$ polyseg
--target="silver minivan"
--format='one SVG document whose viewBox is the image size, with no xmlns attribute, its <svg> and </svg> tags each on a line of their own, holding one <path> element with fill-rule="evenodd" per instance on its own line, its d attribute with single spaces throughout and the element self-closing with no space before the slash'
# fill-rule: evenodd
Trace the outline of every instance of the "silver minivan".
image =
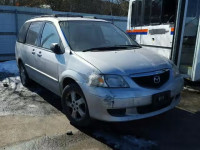
<svg viewBox="0 0 200 150">
<path fill-rule="evenodd" d="M 16 58 L 19 68 L 21 81 L 24 86 L 29 86 L 31 79 L 61 97 L 63 111 L 71 122 L 76 125 L 85 126 L 91 122 L 91 119 L 95 119 L 112 122 L 117 122 L 128 121 L 145 118 L 157 115 L 167 111 L 175 107 L 180 102 L 180 93 L 183 87 L 183 80 L 176 67 L 170 60 L 158 55 L 147 49 L 143 48 L 129 37 L 122 31 L 110 22 L 104 20 L 79 17 L 67 17 L 56 15 L 52 16 L 43 16 L 31 19 L 25 22 L 20 31 L 16 44 Z"/>
</svg>

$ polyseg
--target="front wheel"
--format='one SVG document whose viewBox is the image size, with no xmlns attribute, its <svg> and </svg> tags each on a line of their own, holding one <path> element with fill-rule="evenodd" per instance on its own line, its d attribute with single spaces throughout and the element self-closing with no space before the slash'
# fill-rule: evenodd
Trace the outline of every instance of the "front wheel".
<svg viewBox="0 0 200 150">
<path fill-rule="evenodd" d="M 74 83 L 72 84 L 70 84 L 65 87 L 62 94 L 62 105 L 63 111 L 72 124 L 77 125 L 75 126 L 80 126 L 84 127 L 89 125 L 90 123 L 90 118 L 88 108 L 86 101 L 86 100 L 82 91 L 78 85 Z"/>
</svg>

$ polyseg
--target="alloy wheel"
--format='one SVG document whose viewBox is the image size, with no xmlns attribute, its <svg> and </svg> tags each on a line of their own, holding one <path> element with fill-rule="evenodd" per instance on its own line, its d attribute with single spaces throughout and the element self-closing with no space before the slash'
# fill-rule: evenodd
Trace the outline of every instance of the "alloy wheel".
<svg viewBox="0 0 200 150">
<path fill-rule="evenodd" d="M 67 95 L 66 100 L 66 105 L 69 112 L 72 118 L 77 121 L 84 119 L 86 115 L 86 103 L 84 97 L 81 96 L 81 95 L 74 91 L 72 91 Z"/>
</svg>

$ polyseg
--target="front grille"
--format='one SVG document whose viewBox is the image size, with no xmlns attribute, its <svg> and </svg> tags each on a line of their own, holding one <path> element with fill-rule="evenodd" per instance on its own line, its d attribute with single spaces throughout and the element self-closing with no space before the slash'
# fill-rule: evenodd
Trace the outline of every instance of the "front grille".
<svg viewBox="0 0 200 150">
<path fill-rule="evenodd" d="M 169 79 L 170 75 L 170 71 L 168 70 L 164 70 L 159 73 L 154 73 L 156 74 L 146 76 L 132 77 L 132 80 L 140 86 L 148 88 L 158 88 L 165 84 Z"/>
</svg>

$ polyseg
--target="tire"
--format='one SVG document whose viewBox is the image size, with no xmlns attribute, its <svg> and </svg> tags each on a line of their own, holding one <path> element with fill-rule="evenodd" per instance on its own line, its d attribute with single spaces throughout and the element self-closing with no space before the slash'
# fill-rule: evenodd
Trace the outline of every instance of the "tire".
<svg viewBox="0 0 200 150">
<path fill-rule="evenodd" d="M 89 126 L 91 122 L 91 120 L 89 114 L 87 103 L 84 95 L 82 91 L 78 85 L 74 83 L 67 85 L 64 89 L 62 95 L 62 106 L 64 114 L 65 114 L 71 123 L 72 124 L 76 126 L 85 127 Z"/>
<path fill-rule="evenodd" d="M 25 68 L 22 62 L 21 64 L 20 62 L 19 67 L 19 72 L 22 85 L 26 87 L 30 84 L 31 81 L 30 78 L 29 78 Z"/>
</svg>

